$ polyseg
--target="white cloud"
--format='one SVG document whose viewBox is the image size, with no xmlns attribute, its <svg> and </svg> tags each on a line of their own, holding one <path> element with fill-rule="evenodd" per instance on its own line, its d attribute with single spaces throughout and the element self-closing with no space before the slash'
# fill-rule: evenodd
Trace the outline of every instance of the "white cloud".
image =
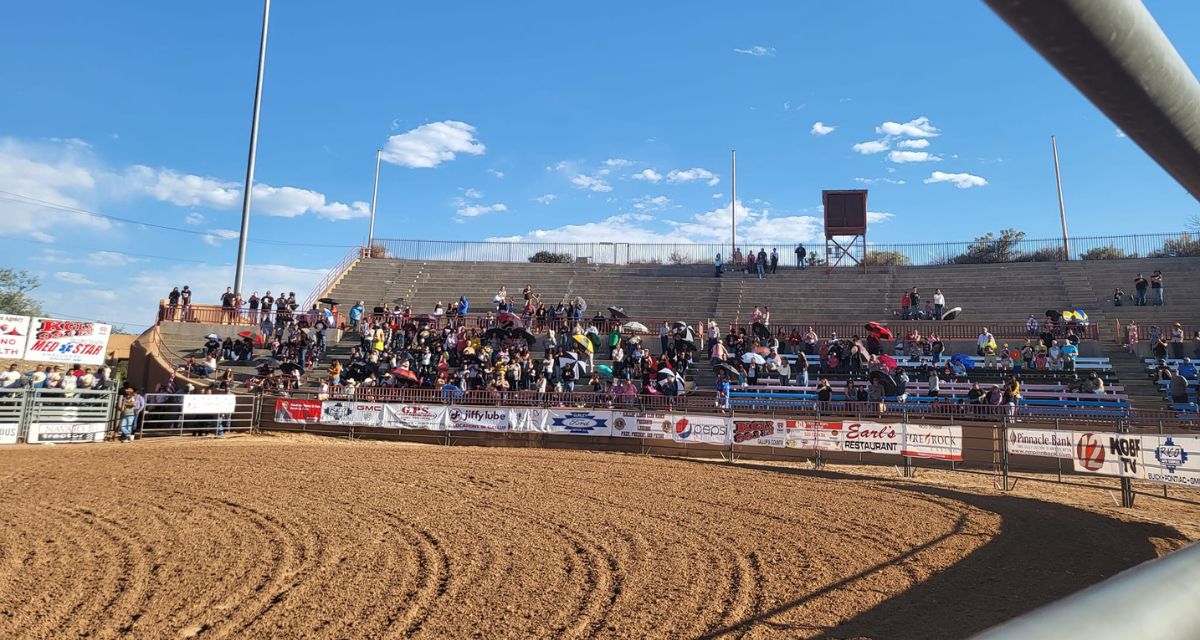
<svg viewBox="0 0 1200 640">
<path fill-rule="evenodd" d="M 988 182 L 985 178 L 967 173 L 947 173 L 939 171 L 934 171 L 930 176 L 923 181 L 926 184 L 931 184 L 944 182 L 948 182 L 961 189 L 986 186 Z"/>
<path fill-rule="evenodd" d="M 652 183 L 657 183 L 664 179 L 662 175 L 653 169 L 647 168 L 640 172 L 630 176 L 632 179 L 646 181 Z"/>
<path fill-rule="evenodd" d="M 203 241 L 212 246 L 220 246 L 221 241 L 235 239 L 239 237 L 239 232 L 231 229 L 209 229 L 203 237 Z"/>
<path fill-rule="evenodd" d="M 82 274 L 76 272 L 62 271 L 54 272 L 55 279 L 69 284 L 80 285 L 94 285 L 95 283 Z"/>
<path fill-rule="evenodd" d="M 573 185 L 581 189 L 587 189 L 596 192 L 608 192 L 612 191 L 612 187 L 604 180 L 598 177 L 581 174 L 577 174 L 569 179 Z"/>
<path fill-rule="evenodd" d="M 637 224 L 652 221 L 653 217 L 642 214 L 622 214 L 594 222 L 567 225 L 555 228 L 534 230 L 522 235 L 487 238 L 491 242 L 578 242 L 580 238 L 586 238 L 591 242 L 614 242 L 655 243 L 663 241 L 663 234 Z"/>
<path fill-rule="evenodd" d="M 878 224 L 886 222 L 895 216 L 894 214 L 889 212 L 875 212 L 867 211 L 867 222 L 870 224 Z"/>
<path fill-rule="evenodd" d="M 812 135 L 821 136 L 827 135 L 835 130 L 837 126 L 830 126 L 818 121 L 811 126 L 810 132 Z"/>
<path fill-rule="evenodd" d="M 635 199 L 633 207 L 641 211 L 650 211 L 663 209 L 670 205 L 672 201 L 664 195 L 652 196 L 647 195 Z"/>
<path fill-rule="evenodd" d="M 504 212 L 508 210 L 507 206 L 503 202 L 490 205 L 468 205 L 464 204 L 457 209 L 457 215 L 461 217 L 475 217 L 496 212 Z"/>
<path fill-rule="evenodd" d="M 548 205 L 558 197 L 557 195 L 552 193 L 548 193 L 538 197 L 533 198 L 533 200 L 544 205 Z"/>
<path fill-rule="evenodd" d="M 3 223 L 0 227 L 0 236 L 25 236 L 41 242 L 52 242 L 56 239 L 46 231 L 57 229 L 78 229 L 86 233 L 111 228 L 111 223 L 104 219 L 45 206 L 33 200 L 80 208 L 84 207 L 84 199 L 95 195 L 98 179 L 103 173 L 88 146 L 65 141 L 31 142 L 0 136 L 0 190 L 25 196 L 21 198 L 0 194 L 0 207 L 3 211 Z"/>
<path fill-rule="evenodd" d="M 852 146 L 852 150 L 858 153 L 866 155 L 878 153 L 886 151 L 890 148 L 889 143 L 887 139 L 878 140 L 859 143 Z"/>
<path fill-rule="evenodd" d="M 186 216 L 185 220 L 186 224 L 191 225 L 200 225 L 204 220 L 204 216 L 197 212 L 191 212 Z"/>
<path fill-rule="evenodd" d="M 673 170 L 668 173 L 666 178 L 669 183 L 684 183 L 699 180 L 706 180 L 709 187 L 714 186 L 720 182 L 719 178 L 709 170 L 697 167 L 685 170 Z"/>
<path fill-rule="evenodd" d="M 757 210 L 746 206 L 739 201 L 736 211 L 739 244 L 746 250 L 753 244 L 768 248 L 784 243 L 816 241 L 821 235 L 822 222 L 814 216 L 794 216 L 772 217 L 766 209 Z M 711 211 L 695 215 L 685 222 L 666 221 L 675 230 L 672 240 L 688 242 L 702 242 L 706 243 L 727 241 L 729 237 L 730 205 L 725 205 Z"/>
<path fill-rule="evenodd" d="M 724 197 L 724 193 L 715 193 L 710 196 L 714 199 L 720 199 Z"/>
<path fill-rule="evenodd" d="M 897 145 L 899 148 L 908 149 L 924 149 L 930 146 L 929 140 L 924 138 L 918 138 L 914 139 L 901 140 Z"/>
<path fill-rule="evenodd" d="M 1127 134 L 1126 134 L 1121 130 L 1116 128 L 1115 132 L 1115 136 L 1118 138 L 1127 138 Z"/>
<path fill-rule="evenodd" d="M 484 195 L 481 192 L 473 188 L 469 188 L 465 190 L 464 194 L 467 198 L 471 198 L 476 199 L 480 198 Z"/>
<path fill-rule="evenodd" d="M 97 266 L 104 266 L 119 267 L 128 265 L 137 262 L 142 262 L 142 259 L 132 257 L 122 253 L 109 251 L 97 251 L 87 254 L 87 263 Z"/>
<path fill-rule="evenodd" d="M 485 145 L 475 139 L 475 127 L 460 121 L 447 120 L 422 125 L 404 133 L 389 137 L 383 149 L 382 159 L 390 163 L 411 168 L 433 168 L 444 162 L 454 160 L 459 153 L 482 155 L 486 149 Z"/>
<path fill-rule="evenodd" d="M 776 51 L 774 47 L 769 47 L 758 45 L 746 49 L 736 48 L 733 51 L 740 54 L 750 55 L 755 57 L 774 56 Z"/>
<path fill-rule="evenodd" d="M 612 158 L 605 160 L 604 164 L 609 167 L 615 167 L 619 168 L 631 166 L 633 164 L 630 160 L 619 158 Z"/>
<path fill-rule="evenodd" d="M 498 179 L 504 179 L 505 173 L 501 171 L 492 169 L 488 169 L 487 172 L 493 176 Z"/>
<path fill-rule="evenodd" d="M 255 184 L 253 192 L 252 212 L 279 217 L 296 217 L 310 212 L 320 217 L 332 220 L 344 220 L 369 216 L 370 211 L 368 202 L 358 201 L 347 204 L 336 202 L 327 202 L 324 194 L 310 190 L 291 187 L 273 187 L 263 184 Z"/>
<path fill-rule="evenodd" d="M 937 137 L 941 131 L 932 125 L 927 117 L 922 116 L 905 123 L 898 123 L 890 121 L 885 122 L 876 128 L 876 132 L 891 136 L 917 138 Z"/>
<path fill-rule="evenodd" d="M 942 157 L 923 151 L 897 151 L 893 150 L 888 153 L 888 160 L 894 163 L 908 163 L 931 162 L 941 161 Z"/>
<path fill-rule="evenodd" d="M 906 184 L 906 180 L 902 180 L 887 178 L 869 178 L 857 177 L 853 180 L 860 183 L 868 184 L 881 183 L 897 185 L 902 185 Z"/>
</svg>

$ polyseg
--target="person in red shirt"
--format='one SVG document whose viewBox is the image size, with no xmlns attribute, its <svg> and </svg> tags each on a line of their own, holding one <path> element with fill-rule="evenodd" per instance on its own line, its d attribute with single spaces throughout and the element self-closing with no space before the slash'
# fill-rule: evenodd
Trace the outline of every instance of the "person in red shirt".
<svg viewBox="0 0 1200 640">
<path fill-rule="evenodd" d="M 900 304 L 901 306 L 901 315 L 902 319 L 907 320 L 910 318 L 910 297 L 907 291 L 902 295 Z"/>
</svg>

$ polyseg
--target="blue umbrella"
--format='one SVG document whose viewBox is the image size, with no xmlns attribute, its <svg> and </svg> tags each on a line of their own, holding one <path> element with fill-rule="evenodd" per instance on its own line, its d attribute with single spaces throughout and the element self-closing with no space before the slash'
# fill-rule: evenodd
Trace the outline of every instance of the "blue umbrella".
<svg viewBox="0 0 1200 640">
<path fill-rule="evenodd" d="M 956 354 L 951 358 L 951 362 L 960 362 L 965 369 L 969 371 L 975 369 L 975 364 L 971 357 L 964 354 Z"/>
<path fill-rule="evenodd" d="M 604 378 L 611 379 L 613 375 L 612 369 L 607 365 L 597 365 L 595 368 L 598 373 Z"/>
</svg>

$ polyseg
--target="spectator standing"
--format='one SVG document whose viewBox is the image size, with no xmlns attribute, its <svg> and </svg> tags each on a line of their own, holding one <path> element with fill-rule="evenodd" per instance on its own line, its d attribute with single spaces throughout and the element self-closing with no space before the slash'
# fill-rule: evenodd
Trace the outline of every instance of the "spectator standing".
<svg viewBox="0 0 1200 640">
<path fill-rule="evenodd" d="M 220 296 L 222 311 L 222 316 L 221 323 L 234 323 L 234 305 L 236 297 L 231 287 L 227 287 L 226 292 Z"/>
<path fill-rule="evenodd" d="M 120 438 L 120 442 L 129 442 L 133 441 L 139 404 L 139 396 L 132 387 L 127 387 L 118 400 L 118 406 Z"/>
<path fill-rule="evenodd" d="M 722 257 L 720 253 L 717 253 L 715 257 L 714 263 L 715 271 L 715 277 L 720 278 L 723 272 L 723 268 Z"/>
<path fill-rule="evenodd" d="M 931 319 L 940 321 L 945 307 L 945 298 L 940 288 L 934 290 L 935 291 L 932 297 L 933 309 L 933 316 Z"/>
<path fill-rule="evenodd" d="M 1168 384 L 1172 404 L 1188 404 L 1188 381 L 1178 370 L 1172 371 L 1170 380 Z"/>
<path fill-rule="evenodd" d="M 901 318 L 907 321 L 910 317 L 910 310 L 911 300 L 908 292 L 903 292 L 900 302 L 901 312 Z"/>
<path fill-rule="evenodd" d="M 349 313 L 350 329 L 353 331 L 360 332 L 360 326 L 365 310 L 364 301 L 360 300 L 358 303 L 351 307 Z"/>
<path fill-rule="evenodd" d="M 803 244 L 798 244 L 794 251 L 796 258 L 797 269 L 805 269 L 805 260 L 807 255 L 807 251 Z"/>
<path fill-rule="evenodd" d="M 1132 321 L 1126 326 L 1128 346 L 1129 352 L 1134 355 L 1137 355 L 1137 347 L 1139 339 L 1139 328 L 1136 322 Z"/>
<path fill-rule="evenodd" d="M 769 258 L 770 262 L 770 274 L 776 274 L 779 260 L 779 256 L 777 248 L 773 247 Z"/>
<path fill-rule="evenodd" d="M 264 295 L 260 298 L 260 302 L 262 311 L 261 322 L 266 323 L 270 323 L 271 316 L 271 312 L 275 303 L 275 299 L 272 295 L 270 290 L 267 290 Z"/>
<path fill-rule="evenodd" d="M 1175 322 L 1170 333 L 1170 345 L 1171 357 L 1178 359 L 1184 357 L 1184 334 L 1180 322 Z"/>
<path fill-rule="evenodd" d="M 916 286 L 913 286 L 909 294 L 909 300 L 912 317 L 914 319 L 921 319 L 920 315 L 921 311 L 920 302 L 921 298 Z"/>
<path fill-rule="evenodd" d="M 668 350 L 670 333 L 670 327 L 668 322 L 665 320 L 659 330 L 661 353 L 666 354 Z"/>
<path fill-rule="evenodd" d="M 806 354 L 801 353 L 796 356 L 795 366 L 794 364 L 796 382 L 798 386 L 807 387 L 809 383 L 809 366 Z"/>
<path fill-rule="evenodd" d="M 757 270 L 756 266 L 757 260 L 756 254 L 752 250 L 747 253 L 746 260 L 746 274 L 754 274 Z"/>
<path fill-rule="evenodd" d="M 182 321 L 189 321 L 192 293 L 188 285 L 185 285 L 180 292 L 180 301 L 182 308 Z"/>
<path fill-rule="evenodd" d="M 249 319 L 250 323 L 257 325 L 259 322 L 259 313 L 260 299 L 255 290 L 248 299 Z"/>
<path fill-rule="evenodd" d="M 1135 278 L 1134 282 L 1135 292 L 1135 306 L 1146 306 L 1146 298 L 1147 290 L 1149 286 L 1149 282 L 1145 279 L 1141 273 L 1138 273 Z"/>
<path fill-rule="evenodd" d="M 768 256 L 764 248 L 761 247 L 757 255 L 756 266 L 756 270 L 758 278 L 763 278 L 766 270 Z"/>
<path fill-rule="evenodd" d="M 1155 270 L 1150 279 L 1150 288 L 1152 292 L 1153 306 L 1162 306 L 1165 304 L 1163 282 L 1161 271 Z"/>
<path fill-rule="evenodd" d="M 177 313 L 180 300 L 180 292 L 178 287 L 174 287 L 168 296 L 169 315 L 168 320 L 177 320 Z"/>
</svg>

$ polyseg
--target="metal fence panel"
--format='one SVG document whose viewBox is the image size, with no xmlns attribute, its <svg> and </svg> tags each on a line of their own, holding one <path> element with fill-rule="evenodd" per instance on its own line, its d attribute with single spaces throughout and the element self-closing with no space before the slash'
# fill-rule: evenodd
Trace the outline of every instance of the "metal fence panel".
<svg viewBox="0 0 1200 640">
<path fill-rule="evenodd" d="M 18 438 L 23 435 L 22 430 L 27 403 L 27 393 L 25 389 L 0 389 L 0 444 L 14 444 L 18 442 Z"/>
<path fill-rule="evenodd" d="M 255 429 L 259 396 L 231 394 L 196 396 L 191 400 L 184 394 L 150 394 L 147 399 L 140 426 L 140 432 L 143 437 L 171 435 L 222 435 L 227 432 L 247 432 Z M 228 408 L 217 406 L 228 401 Z M 204 398 L 200 402 L 196 398 Z"/>
<path fill-rule="evenodd" d="M 104 441 L 111 424 L 115 393 L 111 390 L 30 389 L 28 393 L 24 439 L 27 443 L 66 443 L 99 442 Z"/>
</svg>

